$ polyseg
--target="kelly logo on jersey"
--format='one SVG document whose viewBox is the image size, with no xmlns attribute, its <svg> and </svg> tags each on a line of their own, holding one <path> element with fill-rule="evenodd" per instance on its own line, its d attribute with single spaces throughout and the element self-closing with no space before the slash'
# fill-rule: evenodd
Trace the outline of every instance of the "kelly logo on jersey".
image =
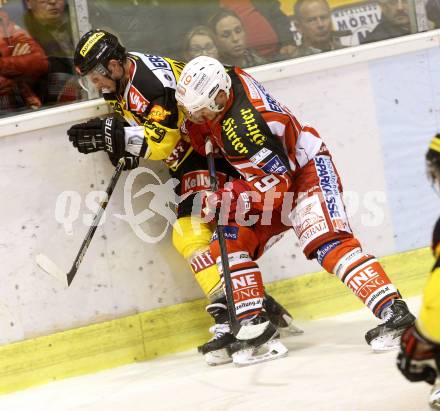
<svg viewBox="0 0 440 411">
<path fill-rule="evenodd" d="M 185 174 L 182 179 L 182 184 L 181 193 L 182 195 L 186 194 L 190 192 L 193 193 L 210 189 L 210 180 L 208 171 L 193 171 Z M 217 173 L 217 179 L 219 187 L 223 187 L 227 179 L 226 174 L 222 173 Z"/>
<path fill-rule="evenodd" d="M 196 192 L 210 189 L 210 184 L 209 175 L 207 171 L 195 171 L 186 174 L 183 176 L 182 183 L 181 194 L 185 194 L 189 192 Z"/>
</svg>

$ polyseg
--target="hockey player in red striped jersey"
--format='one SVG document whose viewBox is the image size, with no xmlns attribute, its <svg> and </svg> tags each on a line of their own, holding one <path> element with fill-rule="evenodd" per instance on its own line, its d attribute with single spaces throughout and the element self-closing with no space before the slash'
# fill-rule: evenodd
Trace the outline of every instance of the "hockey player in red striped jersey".
<svg viewBox="0 0 440 411">
<path fill-rule="evenodd" d="M 176 88 L 176 98 L 191 121 L 188 127 L 193 146 L 202 154 L 206 136 L 210 135 L 223 156 L 238 170 L 242 177 L 207 198 L 207 209 L 218 212 L 222 223 L 227 225 L 226 238 L 231 269 L 236 313 L 243 326 L 254 327 L 263 333 L 265 323 L 270 328 L 262 308 L 262 277 L 256 260 L 273 234 L 277 235 L 293 227 L 306 257 L 317 260 L 327 271 L 336 275 L 383 322 L 365 334 L 366 339 L 375 351 L 397 348 L 400 335 L 414 320 L 400 294 L 374 256 L 365 253 L 350 227 L 343 202 L 341 181 L 328 149 L 315 129 L 300 122 L 288 109 L 269 94 L 264 87 L 244 71 L 236 67 L 225 68 L 215 59 L 201 56 L 188 63 L 185 67 Z M 211 253 L 218 259 L 220 251 L 215 238 L 211 246 Z M 268 338 L 278 338 L 274 330 Z M 232 204 L 224 211 L 226 203 Z"/>
</svg>

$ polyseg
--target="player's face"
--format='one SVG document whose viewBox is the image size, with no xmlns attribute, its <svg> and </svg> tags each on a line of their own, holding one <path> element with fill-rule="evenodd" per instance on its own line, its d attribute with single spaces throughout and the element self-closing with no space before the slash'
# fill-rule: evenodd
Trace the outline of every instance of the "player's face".
<svg viewBox="0 0 440 411">
<path fill-rule="evenodd" d="M 216 35 L 216 40 L 220 50 L 224 53 L 233 57 L 240 57 L 244 54 L 246 47 L 245 32 L 241 23 L 235 16 L 227 16 L 220 20 L 215 27 Z"/>
<path fill-rule="evenodd" d="M 93 88 L 100 92 L 111 93 L 118 92 L 117 88 L 118 86 L 118 81 L 124 83 L 124 69 L 118 60 L 112 59 L 107 63 L 107 67 L 105 67 L 101 64 L 99 64 L 91 71 L 86 75 L 87 82 L 86 86 L 89 85 Z M 127 70 L 125 73 L 128 73 L 128 68 Z"/>
<path fill-rule="evenodd" d="M 202 124 L 206 122 L 207 121 L 213 121 L 218 114 L 218 112 L 213 111 L 208 108 L 203 108 L 193 113 L 189 116 L 189 119 L 193 122 L 197 124 Z"/>
<path fill-rule="evenodd" d="M 301 15 L 298 21 L 298 28 L 299 30 L 306 40 L 312 44 L 319 44 L 330 41 L 332 29 L 331 14 L 330 10 L 326 3 L 319 0 L 313 1 L 305 2 L 301 8 Z"/>
<path fill-rule="evenodd" d="M 102 91 L 107 92 L 116 92 L 116 81 L 100 72 L 97 70 L 93 70 L 85 76 L 87 80 L 97 91 L 102 92 Z"/>
<path fill-rule="evenodd" d="M 197 124 L 201 124 L 207 121 L 215 122 L 221 118 L 222 112 L 226 105 L 228 100 L 228 96 L 224 90 L 220 90 L 215 98 L 215 103 L 220 111 L 214 111 L 208 108 L 203 108 L 192 113 L 188 118 L 193 122 Z"/>
<path fill-rule="evenodd" d="M 408 25 L 410 21 L 409 19 L 408 4 L 407 0 L 389 0 L 385 1 L 381 1 L 380 5 L 383 14 L 386 20 L 396 26 L 403 26 Z"/>
</svg>

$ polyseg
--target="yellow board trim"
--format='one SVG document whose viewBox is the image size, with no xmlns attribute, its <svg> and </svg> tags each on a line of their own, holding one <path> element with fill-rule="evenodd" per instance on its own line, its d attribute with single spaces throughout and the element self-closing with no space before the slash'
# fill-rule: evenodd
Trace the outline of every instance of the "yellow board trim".
<svg viewBox="0 0 440 411">
<path fill-rule="evenodd" d="M 204 298 L 131 316 L 7 345 L 0 347 L 0 393 L 4 394 L 69 377 L 81 375 L 191 349 L 206 341 L 209 336 L 208 329 L 212 322 L 204 310 L 206 302 Z M 362 305 L 338 279 L 325 272 L 319 272 L 269 284 L 265 288 L 298 319 L 314 319 L 359 309 Z M 381 261 L 390 277 L 405 297 L 421 294 L 428 274 L 432 266 L 431 249 L 428 247 L 383 258 Z"/>
</svg>

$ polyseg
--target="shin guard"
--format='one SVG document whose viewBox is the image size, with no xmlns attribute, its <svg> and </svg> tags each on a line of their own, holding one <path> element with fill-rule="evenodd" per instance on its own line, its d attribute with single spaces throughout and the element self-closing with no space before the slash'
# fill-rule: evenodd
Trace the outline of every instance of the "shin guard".
<svg viewBox="0 0 440 411">
<path fill-rule="evenodd" d="M 252 260 L 246 251 L 233 252 L 228 254 L 233 295 L 236 314 L 238 320 L 249 319 L 258 316 L 262 311 L 264 295 L 264 289 L 261 272 L 257 263 Z M 222 273 L 221 257 L 217 257 L 217 261 L 219 272 Z"/>
<path fill-rule="evenodd" d="M 318 261 L 327 271 L 337 275 L 340 280 L 372 311 L 374 315 L 380 318 L 381 311 L 391 303 L 395 299 L 401 297 L 397 289 L 391 282 L 381 265 L 374 256 L 366 254 L 363 252 L 358 241 L 354 238 L 348 238 L 350 239 L 338 240 L 325 244 L 316 253 Z"/>
</svg>

